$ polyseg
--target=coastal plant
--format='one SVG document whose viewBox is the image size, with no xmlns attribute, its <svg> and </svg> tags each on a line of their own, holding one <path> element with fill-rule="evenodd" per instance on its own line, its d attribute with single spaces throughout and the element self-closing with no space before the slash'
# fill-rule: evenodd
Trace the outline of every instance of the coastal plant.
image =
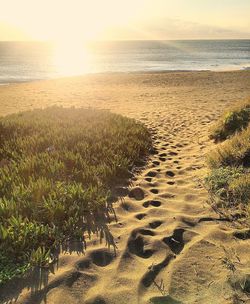
<svg viewBox="0 0 250 304">
<path fill-rule="evenodd" d="M 250 204 L 250 171 L 246 171 L 241 167 L 233 167 L 227 166 L 229 167 L 220 168 L 211 170 L 205 179 L 205 182 L 211 194 L 219 199 L 219 203 L 223 203 L 224 206 L 230 207 L 236 207 L 242 205 L 245 209 L 249 208 Z"/>
<path fill-rule="evenodd" d="M 250 125 L 248 128 L 239 133 L 237 133 L 231 138 L 227 141 L 219 145 L 213 150 L 208 154 L 208 163 L 211 167 L 216 168 L 223 166 L 239 166 L 250 167 Z"/>
<path fill-rule="evenodd" d="M 1 285 L 7 282 L 16 277 L 20 277 L 24 276 L 31 267 L 30 263 L 27 262 L 19 263 L 16 261 L 11 260 L 10 258 L 5 255 L 0 254 L 0 270 L 1 268 L 0 275 L 0 285 Z"/>
<path fill-rule="evenodd" d="M 71 240 L 86 243 L 86 238 L 95 233 L 107 238 L 108 245 L 114 245 L 106 227 L 110 217 L 113 188 L 131 177 L 132 171 L 140 160 L 147 157 L 152 147 L 150 134 L 143 125 L 131 119 L 102 110 L 51 107 L 51 108 L 29 111 L 0 118 L 0 265 L 0 284 L 17 275 L 22 275 L 26 270 L 35 265 L 46 267 L 52 261 L 56 259 L 59 246 Z"/>
<path fill-rule="evenodd" d="M 217 206 L 220 205 L 224 206 L 226 211 L 230 213 L 231 208 L 243 213 L 247 223 L 250 223 L 250 125 L 247 126 L 247 119 L 242 120 L 238 117 L 231 126 L 235 123 L 237 128 L 231 128 L 232 134 L 227 140 L 219 144 L 207 154 L 207 160 L 210 170 L 208 175 L 205 180 L 208 190 L 217 202 Z M 246 112 L 250 110 L 250 103 L 243 103 L 244 107 L 241 105 L 237 108 L 243 110 L 237 112 L 235 117 L 240 113 L 241 117 L 247 117 Z"/>
<path fill-rule="evenodd" d="M 233 179 L 231 183 L 229 185 L 229 192 L 232 197 L 234 200 L 235 201 L 241 202 L 245 204 L 249 204 L 250 206 L 250 172 L 246 174 L 242 174 L 239 178 L 235 179 Z"/>
<path fill-rule="evenodd" d="M 248 99 L 232 108 L 223 115 L 211 129 L 210 132 L 210 138 L 215 140 L 216 142 L 218 141 L 222 141 L 228 138 L 233 135 L 237 132 L 239 132 L 243 130 L 249 125 L 250 121 L 250 99 Z"/>
<path fill-rule="evenodd" d="M 209 174 L 205 179 L 206 184 L 209 186 L 209 190 L 214 194 L 220 198 L 226 200 L 229 198 L 229 188 L 231 184 L 234 180 L 236 180 L 242 176 L 245 170 L 241 167 L 222 167 L 215 169 L 211 170 Z"/>
</svg>

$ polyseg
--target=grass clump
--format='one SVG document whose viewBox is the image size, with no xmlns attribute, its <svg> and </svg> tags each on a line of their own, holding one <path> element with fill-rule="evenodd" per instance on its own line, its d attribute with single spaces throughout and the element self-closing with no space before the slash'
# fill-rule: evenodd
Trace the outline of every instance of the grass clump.
<svg viewBox="0 0 250 304">
<path fill-rule="evenodd" d="M 229 199 L 229 190 L 231 183 L 241 177 L 244 171 L 245 170 L 241 167 L 237 168 L 233 167 L 223 167 L 221 168 L 213 169 L 210 173 L 206 178 L 205 180 L 206 182 L 209 186 L 210 191 L 221 199 L 225 200 Z"/>
<path fill-rule="evenodd" d="M 208 162 L 210 166 L 214 168 L 218 168 L 222 166 L 237 166 L 250 167 L 250 125 L 248 128 L 239 133 L 237 133 L 229 140 L 217 146 L 208 156 Z"/>
<path fill-rule="evenodd" d="M 229 192 L 235 201 L 239 201 L 245 204 L 250 204 L 250 172 L 246 173 L 248 174 L 242 174 L 239 178 L 235 179 L 233 179 L 231 183 L 229 185 Z"/>
<path fill-rule="evenodd" d="M 228 138 L 236 133 L 241 131 L 247 127 L 250 121 L 250 99 L 247 100 L 241 103 L 224 114 L 212 128 L 211 127 L 210 134 L 210 138 L 215 140 L 216 141 L 222 141 Z"/>
<path fill-rule="evenodd" d="M 106 225 L 109 220 L 109 213 L 111 209 L 111 191 L 114 186 L 131 175 L 131 171 L 140 160 L 148 155 L 152 145 L 150 135 L 145 127 L 131 119 L 99 110 L 51 107 L 43 110 L 36 110 L 8 116 L 0 119 L 0 271 L 0 284 L 17 275 L 22 275 L 31 265 L 47 266 L 55 257 L 59 245 L 73 239 L 82 242 L 93 233 L 97 233 L 110 244 L 112 240 Z"/>
<path fill-rule="evenodd" d="M 206 177 L 205 181 L 214 200 L 218 206 L 222 206 L 228 209 L 227 214 L 230 209 L 228 208 L 240 209 L 245 211 L 249 210 L 250 202 L 250 171 L 246 171 L 243 167 L 232 167 L 228 166 L 214 169 L 211 170 L 209 175 Z"/>
<path fill-rule="evenodd" d="M 208 164 L 211 170 L 206 179 L 206 183 L 211 194 L 215 199 L 217 206 L 223 206 L 225 211 L 229 212 L 233 209 L 239 211 L 243 214 L 245 219 L 250 223 L 250 126 L 249 122 L 250 108 L 250 100 L 237 108 L 239 112 L 233 110 L 229 113 L 234 113 L 232 117 L 237 117 L 229 123 L 221 124 L 224 118 L 220 120 L 216 127 L 221 126 L 220 130 L 222 133 L 216 139 L 222 139 L 229 138 L 225 142 L 221 143 L 207 155 Z M 230 133 L 232 136 L 228 138 Z"/>
</svg>

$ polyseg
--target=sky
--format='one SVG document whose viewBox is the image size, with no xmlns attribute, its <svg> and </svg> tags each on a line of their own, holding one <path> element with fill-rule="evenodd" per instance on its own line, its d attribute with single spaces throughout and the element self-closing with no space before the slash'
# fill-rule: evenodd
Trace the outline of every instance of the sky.
<svg viewBox="0 0 250 304">
<path fill-rule="evenodd" d="M 250 38 L 250 0 L 0 0 L 0 41 L 25 40 L 47 40 L 58 41 L 79 40 L 83 41 L 90 40 L 112 40 L 183 39 L 219 39 Z"/>
</svg>

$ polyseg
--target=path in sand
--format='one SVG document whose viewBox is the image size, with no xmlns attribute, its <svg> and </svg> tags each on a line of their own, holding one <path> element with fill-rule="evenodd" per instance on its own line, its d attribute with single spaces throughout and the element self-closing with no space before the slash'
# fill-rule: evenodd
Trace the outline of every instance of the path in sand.
<svg viewBox="0 0 250 304">
<path fill-rule="evenodd" d="M 86 94 L 90 103 L 101 91 L 104 102 L 97 105 L 135 118 L 145 123 L 152 132 L 156 151 L 140 174 L 134 178 L 132 188 L 139 188 L 139 197 L 133 197 L 133 191 L 115 204 L 115 210 L 118 221 L 109 225 L 117 246 L 117 257 L 104 244 L 100 244 L 94 239 L 90 242 L 85 256 L 65 255 L 60 259 L 58 271 L 49 277 L 48 285 L 31 296 L 25 290 L 18 300 L 23 303 L 41 303 L 45 297 L 48 304 L 71 303 L 119 304 L 154 303 L 200 303 L 204 304 L 245 303 L 250 299 L 241 290 L 245 274 L 250 274 L 250 240 L 243 240 L 235 237 L 235 227 L 213 211 L 207 202 L 208 195 L 200 180 L 204 175 L 205 154 L 213 145 L 208 140 L 208 128 L 226 106 L 236 99 L 250 94 L 249 83 L 249 73 L 188 73 L 177 74 L 122 76 L 120 82 L 114 77 L 113 83 L 109 81 L 109 90 L 105 85 L 105 77 L 100 79 L 104 82 L 91 89 L 92 93 Z"/>
</svg>

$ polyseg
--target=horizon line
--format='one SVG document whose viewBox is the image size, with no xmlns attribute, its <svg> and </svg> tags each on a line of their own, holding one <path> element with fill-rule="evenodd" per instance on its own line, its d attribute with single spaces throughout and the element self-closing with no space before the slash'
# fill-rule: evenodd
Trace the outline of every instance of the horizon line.
<svg viewBox="0 0 250 304">
<path fill-rule="evenodd" d="M 75 41 L 88 42 L 125 42 L 144 41 L 218 41 L 225 40 L 229 41 L 238 40 L 250 40 L 250 36 L 249 38 L 196 38 L 188 39 L 190 38 L 184 39 L 138 39 L 103 39 L 83 40 L 77 40 Z M 46 40 L 32 39 L 30 40 L 0 40 L 0 42 L 43 42 L 52 43 L 56 43 L 59 41 L 53 40 Z"/>
</svg>

